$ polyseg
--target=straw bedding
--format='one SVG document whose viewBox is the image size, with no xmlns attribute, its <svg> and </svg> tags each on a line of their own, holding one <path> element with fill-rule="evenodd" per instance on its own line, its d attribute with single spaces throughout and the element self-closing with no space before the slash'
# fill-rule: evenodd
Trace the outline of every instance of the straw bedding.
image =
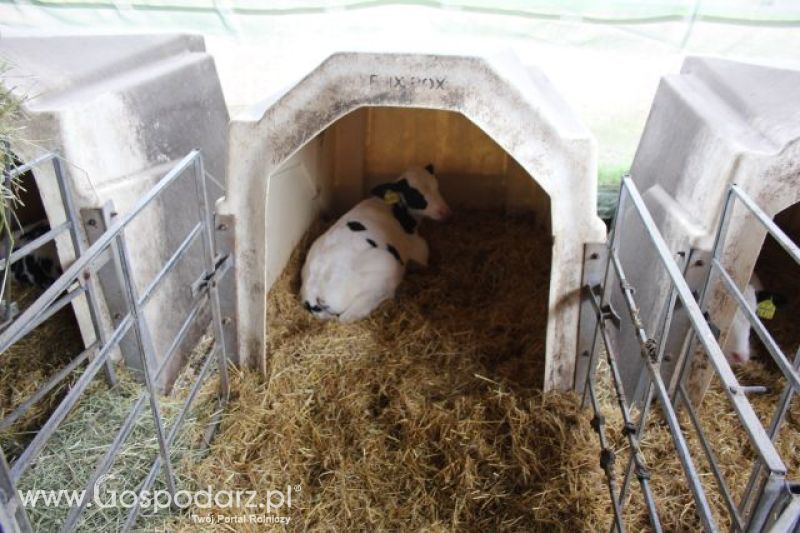
<svg viewBox="0 0 800 533">
<path fill-rule="evenodd" d="M 84 487 L 99 461 L 103 458 L 134 404 L 145 391 L 135 375 L 120 365 L 117 369 L 117 384 L 110 388 L 100 373 L 95 379 L 43 449 L 37 460 L 21 478 L 17 487 L 21 490 L 78 490 Z M 110 504 L 115 496 L 121 499 L 123 491 L 136 491 L 149 470 L 152 462 L 160 453 L 151 412 L 148 403 L 133 423 L 133 430 L 121 447 L 108 473 L 109 477 L 98 486 L 102 507 L 90 505 L 77 523 L 77 531 L 120 531 L 128 515 L 129 508 Z M 193 489 L 193 480 L 187 475 L 190 466 L 204 455 L 203 436 L 217 404 L 215 400 L 219 381 L 213 373 L 200 390 L 171 449 L 171 459 L 178 489 Z M 175 381 L 171 395 L 158 398 L 164 428 L 168 431 L 176 420 L 196 376 L 199 365 L 213 343 L 211 337 L 204 337 L 190 356 L 188 365 Z M 69 506 L 37 506 L 26 509 L 35 531 L 53 530 L 68 516 Z M 146 508 L 139 516 L 136 531 L 168 530 L 169 512 L 163 509 Z M 155 483 L 154 490 L 165 489 L 163 471 Z"/>
<path fill-rule="evenodd" d="M 10 414 L 17 405 L 27 399 L 51 376 L 68 364 L 70 360 L 81 352 L 83 347 L 78 326 L 71 308 L 67 306 L 0 355 L 0 420 Z M 16 456 L 57 405 L 70 385 L 79 375 L 79 369 L 64 380 L 39 402 L 33 406 L 11 427 L 0 433 L 0 443 L 7 456 Z M 9 281 L 8 292 L 10 299 L 17 302 L 21 311 L 35 301 L 42 291 L 35 287 L 18 285 L 13 279 Z"/>
<path fill-rule="evenodd" d="M 254 490 L 260 495 L 298 485 L 291 508 L 279 511 L 292 519 L 287 529 L 574 531 L 605 530 L 613 518 L 590 414 L 572 393 L 541 393 L 551 240 L 530 219 L 467 211 L 446 225 L 426 225 L 423 230 L 433 252 L 430 269 L 410 271 L 394 302 L 385 304 L 367 319 L 353 324 L 315 321 L 298 303 L 299 271 L 305 250 L 325 224 L 314 226 L 268 296 L 269 376 L 266 380 L 249 371 L 232 371 L 233 398 L 219 434 L 205 458 L 188 451 L 205 427 L 193 416 L 175 454 L 181 487 Z M 100 381 L 76 408 L 43 455 L 45 459 L 27 480 L 37 487 L 79 486 L 105 449 L 139 389 L 122 374 L 122 385 L 110 390 Z M 643 444 L 665 531 L 696 531 L 700 526 L 669 435 L 655 405 Z M 702 403 L 701 416 L 726 478 L 738 494 L 746 482 L 753 455 L 723 393 L 716 384 Z M 114 468 L 127 484 L 141 478 L 156 450 L 150 417 L 144 415 Z M 744 384 L 769 384 L 770 393 L 750 398 L 765 422 L 781 389 L 773 367 L 757 361 L 736 370 Z M 610 439 L 617 454 L 617 480 L 621 481 L 628 450 L 603 364 L 598 375 Z M 800 402 L 795 399 L 778 446 L 795 479 L 800 468 Z M 197 526 L 190 515 L 247 514 L 253 510 L 195 509 L 162 525 L 163 515 L 140 520 L 139 527 L 194 530 Z M 696 439 L 689 440 L 722 528 L 728 523 Z M 93 510 L 82 525 L 100 530 L 120 523 L 126 510 Z M 632 487 L 633 498 L 626 508 L 626 522 L 632 530 L 646 528 L 646 516 L 637 487 Z M 184 387 L 178 385 L 176 398 L 161 399 L 165 417 L 174 417 Z M 38 524 L 53 523 L 65 510 L 34 516 Z M 230 529 L 261 530 L 264 524 L 228 524 Z M 202 396 L 212 405 L 213 382 Z"/>
<path fill-rule="evenodd" d="M 324 226 L 313 228 L 268 296 L 269 376 L 266 382 L 249 371 L 233 373 L 234 399 L 208 457 L 196 465 L 191 474 L 198 486 L 256 491 L 260 494 L 299 485 L 291 509 L 283 508 L 280 513 L 291 518 L 288 529 L 592 531 L 608 528 L 612 515 L 589 410 L 581 410 L 573 393 L 540 393 L 550 240 L 528 219 L 473 212 L 463 213 L 449 225 L 427 225 L 423 231 L 435 253 L 429 270 L 409 272 L 394 302 L 385 304 L 366 320 L 351 324 L 315 321 L 298 303 L 299 273 L 305 249 Z M 666 531 L 697 531 L 699 523 L 668 432 L 655 406 L 643 445 Z M 707 396 L 700 411 L 725 475 L 737 492 L 744 485 L 752 455 L 722 392 L 716 386 Z M 621 420 L 606 382 L 603 395 L 609 435 L 617 454 L 618 482 L 627 458 L 627 444 L 620 430 Z M 800 441 L 800 407 L 795 400 L 780 448 L 796 474 Z M 744 383 L 772 384 L 777 380 L 772 370 L 757 362 L 738 370 Z M 638 487 L 633 487 L 633 498 L 626 509 L 626 521 L 634 530 L 647 524 Z M 768 412 L 780 390 L 772 386 L 769 394 L 751 398 L 758 413 Z M 248 510 L 214 509 L 198 513 L 205 516 L 248 514 Z M 227 524 L 230 529 L 253 530 L 265 527 L 260 524 Z M 187 531 L 196 526 L 187 515 L 180 522 Z M 697 458 L 702 454 L 695 439 L 689 440 Z M 712 506 L 722 511 L 722 499 L 712 497 Z M 702 481 L 711 489 L 712 478 L 705 474 Z M 707 472 L 707 466 L 698 458 L 698 468 Z"/>
<path fill-rule="evenodd" d="M 650 420 L 642 444 L 643 455 L 652 477 L 651 484 L 664 530 L 687 532 L 704 530 L 694 510 L 695 506 L 670 434 L 656 401 L 651 411 Z M 738 503 L 748 480 L 756 456 L 740 423 L 719 383 L 716 379 L 698 410 L 705 434 L 715 455 L 724 479 Z M 717 524 L 722 531 L 730 528 L 730 518 L 723 499 L 685 409 L 680 409 L 679 418 Z M 748 398 L 762 422 L 768 425 L 783 385 L 770 367 L 758 360 L 734 369 L 743 385 L 768 385 L 769 393 L 760 395 L 752 395 Z M 800 457 L 797 452 L 800 447 L 800 402 L 795 397 L 776 445 L 777 449 L 787 466 L 790 479 L 798 479 L 800 472 Z M 615 427 L 612 440 L 617 456 L 617 476 L 621 481 L 628 458 L 628 447 L 624 436 L 617 430 L 623 422 L 616 409 L 607 403 L 606 414 L 613 413 L 608 419 Z M 650 529 L 640 490 L 634 476 L 633 496 L 625 511 L 626 522 L 632 530 Z"/>
<path fill-rule="evenodd" d="M 198 469 L 199 483 L 264 492 L 291 484 L 303 487 L 292 508 L 290 529 L 401 529 L 530 530 L 532 522 L 546 529 L 604 523 L 593 511 L 605 498 L 592 444 L 594 434 L 575 432 L 585 421 L 572 395 L 542 395 L 538 389 L 542 375 L 549 275 L 549 238 L 527 218 L 507 218 L 493 213 L 469 213 L 450 224 L 424 227 L 433 255 L 429 270 L 409 272 L 394 302 L 386 304 L 365 320 L 349 324 L 316 321 L 297 301 L 302 253 L 322 228 L 312 230 L 269 295 L 269 379 L 265 384 L 249 373 L 240 374 L 235 387 L 239 396 L 207 460 Z M 570 454 L 570 446 L 593 450 L 589 456 Z"/>
<path fill-rule="evenodd" d="M 37 489 L 48 490 L 81 489 L 108 448 L 132 407 L 144 389 L 135 376 L 121 365 L 116 365 L 117 385 L 108 388 L 101 370 L 42 451 L 37 460 L 18 482 L 19 490 Z M 0 355 L 0 418 L 5 417 L 49 378 L 83 350 L 78 324 L 71 309 L 67 306 Z M 158 450 L 153 420 L 146 407 L 135 421 L 132 433 L 121 449 L 110 471 L 113 477 L 103 486 L 103 490 L 134 490 L 145 476 Z M 179 488 L 190 486 L 191 480 L 181 474 L 189 470 L 183 465 L 197 460 L 203 451 L 198 447 L 216 404 L 217 379 L 213 375 L 201 389 L 172 449 Z M 18 456 L 45 422 L 86 366 L 82 364 L 12 425 L 0 433 L 0 445 L 9 461 Z M 177 379 L 170 396 L 160 397 L 161 414 L 168 429 L 174 422 L 194 380 L 199 362 L 211 347 L 211 337 L 205 337 L 192 352 L 186 367 Z M 127 515 L 128 509 L 111 506 L 104 508 L 89 508 L 78 524 L 78 531 L 119 531 Z M 50 531 L 64 520 L 69 510 L 66 505 L 28 507 L 28 514 L 35 531 Z M 40 288 L 19 285 L 12 281 L 9 287 L 11 296 L 22 311 L 42 293 Z M 158 515 L 141 517 L 137 525 L 149 530 L 162 524 L 167 513 L 162 510 Z"/>
</svg>

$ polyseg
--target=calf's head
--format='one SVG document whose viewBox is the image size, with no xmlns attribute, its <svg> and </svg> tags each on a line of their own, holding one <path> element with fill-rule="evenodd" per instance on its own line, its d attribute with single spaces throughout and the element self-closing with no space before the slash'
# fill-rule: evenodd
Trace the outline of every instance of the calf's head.
<svg viewBox="0 0 800 533">
<path fill-rule="evenodd" d="M 434 174 L 434 165 L 429 165 L 424 168 L 412 167 L 405 172 L 394 182 L 379 185 L 372 189 L 372 194 L 381 198 L 388 203 L 398 203 L 416 217 L 433 219 L 439 221 L 447 219 L 451 214 L 451 210 L 439 192 L 438 182 Z"/>
</svg>

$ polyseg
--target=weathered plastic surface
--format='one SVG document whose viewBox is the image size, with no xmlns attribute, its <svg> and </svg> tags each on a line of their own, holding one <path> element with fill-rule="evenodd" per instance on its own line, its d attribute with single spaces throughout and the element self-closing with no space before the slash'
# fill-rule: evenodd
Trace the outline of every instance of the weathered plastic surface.
<svg viewBox="0 0 800 533">
<path fill-rule="evenodd" d="M 297 179 L 286 180 L 283 164 L 328 126 L 357 108 L 368 106 L 412 107 L 456 111 L 463 114 L 505 150 L 532 176 L 550 199 L 551 226 L 554 237 L 547 334 L 545 389 L 568 388 L 573 384 L 579 297 L 584 243 L 605 240 L 605 227 L 596 215 L 596 147 L 593 138 L 544 77 L 535 70 L 524 69 L 513 57 L 480 58 L 445 55 L 338 53 L 327 59 L 296 85 L 231 121 L 227 178 L 227 196 L 219 207 L 221 214 L 235 216 L 235 235 L 240 355 L 242 362 L 263 369 L 266 356 L 265 298 L 275 271 L 284 263 L 268 259 L 276 253 L 285 257 L 287 247 L 293 247 L 318 208 L 315 204 L 329 192 L 318 188 L 313 163 L 297 162 L 301 169 Z M 266 198 L 279 194 L 285 215 L 280 221 L 281 231 L 293 234 L 279 243 L 268 241 Z"/>
<path fill-rule="evenodd" d="M 20 95 L 26 96 L 24 107 L 30 122 L 22 136 L 34 143 L 21 143 L 12 148 L 24 161 L 51 149 L 64 155 L 78 208 L 96 208 L 111 200 L 121 215 L 178 160 L 194 148 L 202 149 L 207 171 L 221 179 L 224 169 L 228 116 L 213 60 L 205 51 L 202 37 L 175 35 L 129 36 L 21 37 L 0 39 L 0 53 L 11 62 L 11 70 L 3 76 Z M 194 183 L 189 175 L 125 232 L 132 255 L 135 282 L 141 292 L 149 283 L 198 218 Z M 145 308 L 157 354 L 163 355 L 177 331 L 192 299 L 189 287 L 201 275 L 200 241 Z M 56 184 L 46 168 L 34 174 L 51 223 L 63 220 Z M 180 365 L 180 356 L 164 374 L 162 385 L 169 383 Z M 63 264 L 72 260 L 70 247 L 65 240 L 59 250 Z M 91 332 L 85 310 L 76 309 L 83 332 Z M 186 346 L 194 345 L 201 331 L 190 333 Z M 222 192 L 210 184 L 211 201 Z M 137 359 L 129 360 L 130 365 L 139 366 Z"/>
<path fill-rule="evenodd" d="M 738 184 L 772 217 L 800 200 L 800 72 L 707 58 L 690 57 L 685 61 L 680 74 L 665 76 L 658 89 L 632 169 L 632 175 L 665 239 L 675 253 L 683 252 L 692 257 L 706 256 L 712 247 L 727 190 L 732 183 Z M 625 230 L 628 237 L 622 244 L 626 274 L 637 288 L 637 298 L 645 324 L 652 336 L 661 317 L 668 288 L 655 254 L 633 219 Z M 746 287 L 765 237 L 765 230 L 741 208 L 733 212 L 722 262 L 741 288 Z M 636 389 L 641 363 L 631 332 L 623 328 L 618 339 L 627 358 L 623 363 L 623 379 L 629 396 Z M 722 330 L 723 346 L 733 315 L 733 302 L 714 289 L 707 299 L 708 308 Z M 703 363 L 691 371 L 690 389 L 696 395 L 703 393 L 710 374 Z M 675 349 L 670 355 L 677 357 L 686 329 L 673 328 L 669 345 Z M 688 267 L 695 268 L 696 259 Z M 619 300 L 618 309 L 625 309 Z"/>
</svg>

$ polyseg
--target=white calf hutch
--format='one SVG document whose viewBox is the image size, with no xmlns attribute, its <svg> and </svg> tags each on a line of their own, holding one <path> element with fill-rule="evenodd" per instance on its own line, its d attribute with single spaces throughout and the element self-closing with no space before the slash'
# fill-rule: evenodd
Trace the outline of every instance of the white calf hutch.
<svg viewBox="0 0 800 533">
<path fill-rule="evenodd" d="M 688 58 L 679 74 L 663 77 L 631 170 L 632 175 L 662 235 L 674 253 L 682 252 L 689 284 L 699 293 L 712 261 L 710 257 L 731 185 L 735 184 L 761 207 L 770 219 L 800 202 L 800 94 L 797 90 L 800 74 L 796 72 L 711 59 Z M 744 289 L 754 271 L 767 231 L 740 202 L 732 202 L 727 217 L 728 222 L 717 251 L 719 262 L 740 289 Z M 645 320 L 660 321 L 663 317 L 663 303 L 668 291 L 663 272 L 656 268 L 656 259 L 642 244 L 647 238 L 636 229 L 632 229 L 624 246 L 637 251 L 626 265 L 630 280 L 635 284 L 648 283 L 653 287 L 638 300 Z M 724 347 L 734 312 L 734 302 L 718 279 L 707 296 L 705 309 L 722 331 L 721 341 Z M 679 318 L 667 341 L 671 362 L 664 367 L 664 378 L 671 379 L 673 367 L 681 362 L 687 325 Z M 641 365 L 632 361 L 624 370 L 623 380 L 630 396 L 642 397 L 642 385 L 636 382 Z M 693 394 L 701 395 L 711 377 L 706 364 L 689 372 Z M 633 338 L 623 330 L 621 343 L 631 343 Z"/>
<path fill-rule="evenodd" d="M 109 471 L 135 420 L 149 405 L 158 446 L 146 477 L 135 481 L 138 491 L 151 488 L 162 471 L 168 491 L 177 488 L 171 451 L 184 417 L 207 378 L 216 372 L 218 406 L 203 440 L 209 442 L 229 401 L 227 361 L 268 374 L 271 336 L 268 297 L 316 221 L 336 217 L 367 196 L 374 185 L 395 179 L 408 167 L 433 164 L 444 197 L 455 212 L 489 211 L 535 218 L 535 231 L 548 237 L 549 266 L 541 377 L 535 387 L 552 395 L 574 388 L 591 407 L 592 420 L 564 414 L 560 430 L 582 424 L 598 433 L 600 463 L 612 530 L 673 524 L 656 496 L 660 462 L 648 454 L 646 433 L 667 433 L 671 463 L 681 475 L 695 525 L 712 532 L 729 523 L 732 531 L 794 531 L 800 518 L 796 458 L 787 456 L 778 434 L 799 387 L 798 362 L 784 345 L 765 340 L 776 384 L 741 382 L 722 354 L 735 304 L 754 269 L 767 233 L 796 262 L 800 219 L 794 206 L 800 201 L 800 74 L 715 60 L 688 58 L 680 74 L 663 78 L 632 168 L 623 185 L 611 237 L 597 215 L 597 149 L 592 136 L 541 72 L 506 56 L 469 57 L 443 54 L 335 53 L 286 89 L 229 121 L 215 69 L 199 38 L 183 36 L 5 40 L 0 49 L 35 73 L 46 90 L 26 104 L 30 130 L 58 155 L 45 155 L 24 143 L 11 147 L 33 170 L 65 273 L 0 334 L 0 348 L 6 350 L 61 302 L 73 303 L 87 349 L 68 371 L 85 364 L 85 370 L 18 457 L 0 457 L 0 524 L 4 531 L 30 530 L 30 522 L 14 490 L 102 367 L 114 384 L 113 353 L 120 347 L 127 365 L 139 369 L 146 388 L 86 481 L 88 487 Z M 163 389 L 171 384 L 209 320 L 212 348 L 190 366 L 196 377 L 174 425 L 162 415 Z M 747 483 L 726 484 L 727 465 L 716 456 L 726 437 L 747 440 L 749 448 L 735 468 L 751 473 Z M 731 420 L 742 436 L 711 436 L 703 431 L 715 415 Z M 727 412 L 713 413 L 696 401 L 714 377 L 712 392 Z M 498 398 L 516 393 L 500 382 L 472 374 Z M 262 436 L 282 433 L 268 424 L 273 414 L 248 418 Z M 754 410 L 747 395 L 766 388 L 774 404 Z M 75 528 L 86 505 L 68 510 L 63 529 Z M 772 338 L 754 312 L 748 317 L 761 339 Z M 138 507 L 126 512 L 125 530 L 137 525 Z M 625 523 L 635 503 L 644 522 Z M 628 468 L 614 468 L 617 449 Z M 31 407 L 25 400 L 9 418 Z"/>
<path fill-rule="evenodd" d="M 800 73 L 712 59 L 688 58 L 679 74 L 663 77 L 631 170 L 632 178 L 624 181 L 609 250 L 610 256 L 599 304 L 611 304 L 596 311 L 618 325 L 614 328 L 601 327 L 608 352 L 620 354 L 615 370 L 622 400 L 647 410 L 655 398 L 661 406 L 668 423 L 676 426 L 681 405 L 687 409 L 729 513 L 732 529 L 768 530 L 788 497 L 796 509 L 798 486 L 784 480 L 797 478 L 796 448 L 791 446 L 781 459 L 775 447 L 793 395 L 800 389 L 800 332 L 791 306 L 783 332 L 770 325 L 773 315 L 751 307 L 742 296 L 752 275 L 761 273 L 767 289 L 797 296 L 796 276 L 800 261 L 796 215 L 800 194 L 800 100 Z M 721 450 L 709 445 L 695 411 L 712 381 L 724 391 L 746 431 L 727 438 L 749 442 L 756 452 L 746 487 L 733 490 L 715 463 Z M 765 382 L 747 383 L 746 372 L 733 373 L 723 354 L 731 349 L 734 327 L 751 328 L 766 361 L 778 371 Z M 780 398 L 760 419 L 769 421 L 765 431 L 745 395 L 782 390 Z M 698 484 L 692 487 L 697 508 L 710 507 Z M 774 530 L 794 530 L 796 521 L 785 517 Z M 711 512 L 702 513 L 704 528 L 718 528 Z M 685 472 L 695 468 L 690 458 L 682 460 Z M 744 317 L 738 324 L 732 320 L 736 311 Z M 628 311 L 631 321 L 617 319 Z M 675 438 L 677 449 L 687 446 Z M 769 234 L 770 246 L 761 250 Z"/>
<path fill-rule="evenodd" d="M 333 55 L 292 88 L 231 122 L 227 182 L 234 185 L 217 210 L 234 229 L 238 286 L 239 356 L 243 363 L 263 368 L 265 357 L 266 294 L 313 218 L 323 209 L 341 212 L 365 196 L 373 184 L 396 177 L 410 164 L 435 164 L 444 196 L 457 208 L 463 206 L 535 210 L 552 234 L 553 242 L 547 334 L 545 389 L 569 389 L 573 381 L 579 293 L 584 244 L 603 241 L 604 227 L 596 215 L 596 148 L 593 138 L 539 72 L 528 70 L 509 58 L 489 59 L 451 56 L 345 53 Z M 471 122 L 506 153 L 475 157 L 469 150 L 487 150 L 479 133 L 458 136 L 459 130 L 468 130 Z M 441 114 L 418 114 L 418 108 L 463 114 L 467 121 Z"/>
<path fill-rule="evenodd" d="M 222 180 L 226 148 L 225 133 L 228 116 L 212 58 L 207 54 L 201 37 L 168 35 L 159 36 L 34 37 L 4 38 L 0 44 L 0 52 L 11 66 L 5 77 L 23 99 L 26 119 L 23 138 L 32 141 L 15 143 L 11 148 L 25 163 L 50 150 L 63 154 L 76 205 L 86 221 L 85 234 L 88 243 L 97 239 L 114 214 L 123 215 L 179 160 L 192 148 L 203 149 L 208 172 Z M 150 284 L 192 220 L 191 209 L 172 208 L 173 200 L 154 205 L 128 230 L 134 278 L 142 288 Z M 199 244 L 195 243 L 177 272 L 143 309 L 152 322 L 150 333 L 158 355 L 166 351 L 181 323 L 176 319 L 191 306 L 191 294 L 184 289 L 201 276 Z M 34 175 L 51 227 L 61 223 L 65 217 L 56 181 L 49 166 L 34 167 Z M 98 277 L 107 297 L 102 319 L 109 324 L 118 320 L 113 316 L 123 314 L 125 305 L 121 290 L 104 270 Z M 173 366 L 164 373 L 161 385 L 168 385 L 179 370 L 185 356 L 203 332 L 197 327 L 189 336 Z M 78 303 L 75 310 L 86 344 L 90 343 L 91 327 L 88 310 Z M 56 239 L 63 266 L 74 260 L 66 234 Z M 140 366 L 131 339 L 126 339 L 121 346 L 127 365 Z M 195 189 L 188 183 L 166 193 L 180 199 Z M 223 192 L 210 181 L 209 193 L 215 198 Z"/>
</svg>

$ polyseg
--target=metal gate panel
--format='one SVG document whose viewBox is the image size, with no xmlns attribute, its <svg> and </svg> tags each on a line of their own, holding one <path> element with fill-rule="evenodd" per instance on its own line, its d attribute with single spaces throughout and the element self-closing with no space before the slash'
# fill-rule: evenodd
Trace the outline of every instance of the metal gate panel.
<svg viewBox="0 0 800 533">
<path fill-rule="evenodd" d="M 20 456 L 10 466 L 3 455 L 0 461 L 0 523 L 5 531 L 31 531 L 30 523 L 15 486 L 22 475 L 33 463 L 47 442 L 102 368 L 106 369 L 108 378 L 113 380 L 112 352 L 128 333 L 135 335 L 146 388 L 134 405 L 103 458 L 98 462 L 85 488 L 87 494 L 98 479 L 109 471 L 117 453 L 132 431 L 136 420 L 148 405 L 155 422 L 159 450 L 148 475 L 140 484 L 139 495 L 148 490 L 160 472 L 164 471 L 169 492 L 175 493 L 174 473 L 170 461 L 170 449 L 201 386 L 215 368 L 220 374 L 218 397 L 221 408 L 226 405 L 229 393 L 227 366 L 228 359 L 218 285 L 231 266 L 230 256 L 218 256 L 215 251 L 214 234 L 202 158 L 198 150 L 189 153 L 148 192 L 144 195 L 126 215 L 112 222 L 87 250 L 83 248 L 77 229 L 77 219 L 67 182 L 60 171 L 61 159 L 52 153 L 6 174 L 18 173 L 49 161 L 56 165 L 56 174 L 63 185 L 61 191 L 70 221 L 45 235 L 51 239 L 64 231 L 70 231 L 77 258 L 49 288 L 0 333 L 0 354 L 39 324 L 76 298 L 85 294 L 91 309 L 96 336 L 94 342 L 15 410 L 0 426 L 6 427 L 81 364 L 88 361 L 86 368 Z M 125 238 L 125 230 L 138 215 L 187 173 L 195 183 L 198 220 L 172 255 L 144 290 L 139 291 L 131 277 L 130 255 Z M 163 357 L 155 358 L 143 307 L 185 254 L 190 244 L 200 239 L 203 248 L 204 273 L 195 290 L 196 300 Z M 210 309 L 214 342 L 172 428 L 168 432 L 160 412 L 158 380 L 201 313 L 206 308 Z M 110 259 L 121 276 L 121 296 L 125 306 L 119 306 L 118 316 L 109 333 L 96 318 L 98 305 L 94 282 L 97 270 Z M 89 501 L 85 497 L 79 505 L 72 508 L 60 529 L 69 532 L 76 526 Z M 140 508 L 132 507 L 124 528 L 129 531 L 135 523 Z M 17 258 L 12 255 L 2 266 L 8 265 Z"/>
<path fill-rule="evenodd" d="M 692 265 L 698 268 L 705 266 L 690 256 L 688 269 L 684 260 L 676 260 L 660 233 L 633 181 L 627 176 L 622 182 L 617 213 L 628 213 L 623 224 L 621 216 L 616 217 L 609 242 L 603 284 L 584 286 L 584 292 L 594 311 L 596 328 L 583 393 L 583 403 L 590 402 L 594 412 L 592 424 L 599 436 L 601 448 L 600 463 L 605 473 L 615 517 L 612 531 L 624 531 L 623 514 L 633 476 L 638 480 L 653 530 L 661 531 L 658 507 L 650 487 L 651 468 L 645 462 L 640 446 L 651 409 L 657 406 L 668 427 L 687 482 L 694 499 L 696 511 L 705 530 L 714 532 L 718 529 L 693 456 L 687 443 L 686 432 L 691 431 L 697 438 L 731 519 L 732 531 L 766 531 L 770 525 L 796 524 L 800 515 L 790 484 L 785 480 L 786 468 L 773 443 L 793 395 L 800 391 L 797 369 L 800 362 L 800 351 L 792 362 L 779 350 L 754 312 L 748 310 L 742 294 L 718 262 L 720 243 L 724 240 L 727 217 L 723 216 L 712 258 L 699 295 L 686 281 Z M 713 274 L 719 275 L 764 342 L 787 380 L 769 429 L 763 428 L 746 395 L 761 388 L 740 386 L 717 341 L 717 335 L 701 307 Z M 695 404 L 687 389 L 687 371 L 696 348 L 700 349 L 715 373 L 757 456 L 745 491 L 737 503 L 721 472 L 714 451 L 709 443 Z M 669 295 L 661 302 L 662 310 L 656 323 L 645 323 L 640 313 L 636 290 L 627 277 L 619 244 L 625 239 L 624 233 L 634 223 L 644 230 L 663 270 L 670 280 Z M 601 353 L 602 342 L 610 373 L 613 391 L 624 422 L 622 430 L 630 447 L 624 478 L 619 484 L 614 471 L 615 456 L 606 436 L 605 419 L 597 394 L 597 363 Z M 670 362 L 679 372 L 672 383 L 663 371 L 670 329 L 678 309 L 688 320 L 692 337 L 684 342 L 681 360 Z M 743 202 L 800 266 L 800 249 L 735 185 L 728 194 L 726 213 L 734 200 Z M 638 358 L 643 366 L 638 380 L 644 393 L 642 406 L 637 420 L 626 395 L 619 364 L 622 357 L 627 359 Z M 637 338 L 638 354 L 620 352 L 627 344 L 619 342 L 619 335 L 627 329 Z M 686 431 L 680 425 L 678 414 L 684 408 L 690 423 Z M 624 301 L 623 309 L 615 311 L 608 302 Z"/>
</svg>

